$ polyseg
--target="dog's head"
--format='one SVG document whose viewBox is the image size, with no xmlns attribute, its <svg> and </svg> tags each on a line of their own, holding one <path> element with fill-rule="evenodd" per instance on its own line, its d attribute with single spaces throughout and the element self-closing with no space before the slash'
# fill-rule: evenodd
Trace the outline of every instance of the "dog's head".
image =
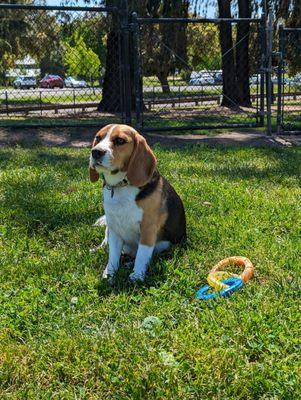
<svg viewBox="0 0 301 400">
<path fill-rule="evenodd" d="M 99 173 L 114 173 L 120 171 L 125 172 L 130 183 L 135 186 L 140 187 L 146 184 L 152 177 L 156 164 L 156 159 L 152 151 L 143 137 L 133 128 L 126 125 L 114 124 L 110 124 L 101 129 L 96 135 L 93 142 L 90 159 L 90 179 L 93 183 L 99 179 Z"/>
</svg>

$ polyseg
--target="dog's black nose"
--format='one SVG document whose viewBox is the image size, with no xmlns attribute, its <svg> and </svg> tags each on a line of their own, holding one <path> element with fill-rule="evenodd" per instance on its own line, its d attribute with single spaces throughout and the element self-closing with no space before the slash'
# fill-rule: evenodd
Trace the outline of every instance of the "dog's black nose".
<svg viewBox="0 0 301 400">
<path fill-rule="evenodd" d="M 92 152 L 92 156 L 95 160 L 99 160 L 105 155 L 105 151 L 104 151 L 97 149 L 93 149 Z"/>
</svg>

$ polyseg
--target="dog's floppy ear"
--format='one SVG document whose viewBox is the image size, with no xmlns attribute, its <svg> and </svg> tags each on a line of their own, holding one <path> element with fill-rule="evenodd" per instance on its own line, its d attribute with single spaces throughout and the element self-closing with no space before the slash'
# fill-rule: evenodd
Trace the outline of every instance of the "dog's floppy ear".
<svg viewBox="0 0 301 400">
<path fill-rule="evenodd" d="M 90 179 L 91 182 L 95 182 L 99 180 L 99 175 L 97 171 L 96 170 L 96 169 L 89 167 L 89 171 Z"/>
<path fill-rule="evenodd" d="M 151 178 L 156 167 L 157 162 L 155 156 L 144 138 L 140 135 L 136 133 L 134 136 L 134 149 L 128 164 L 127 173 L 127 177 L 130 183 L 135 186 L 140 187 L 145 185 Z"/>
<path fill-rule="evenodd" d="M 92 168 L 90 165 L 89 170 L 89 174 L 91 183 L 92 182 L 97 182 L 99 179 L 99 175 L 95 168 Z M 94 147 L 96 143 L 96 139 L 94 138 L 92 146 L 92 150 L 93 148 Z"/>
</svg>

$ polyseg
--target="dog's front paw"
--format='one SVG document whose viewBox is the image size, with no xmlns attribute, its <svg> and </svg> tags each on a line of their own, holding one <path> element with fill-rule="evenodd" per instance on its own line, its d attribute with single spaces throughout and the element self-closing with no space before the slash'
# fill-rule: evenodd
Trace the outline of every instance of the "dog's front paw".
<svg viewBox="0 0 301 400">
<path fill-rule="evenodd" d="M 130 281 L 133 283 L 139 282 L 143 282 L 145 277 L 145 275 L 144 274 L 140 274 L 136 272 L 132 272 L 129 276 Z"/>
<path fill-rule="evenodd" d="M 103 272 L 102 277 L 105 280 L 110 284 L 112 284 L 113 283 L 114 275 L 109 273 L 108 270 L 108 265 Z"/>
</svg>

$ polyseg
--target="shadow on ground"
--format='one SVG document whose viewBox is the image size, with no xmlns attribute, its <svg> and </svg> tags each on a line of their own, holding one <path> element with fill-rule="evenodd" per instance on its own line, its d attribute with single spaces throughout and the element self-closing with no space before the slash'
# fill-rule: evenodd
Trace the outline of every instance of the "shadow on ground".
<svg viewBox="0 0 301 400">
<path fill-rule="evenodd" d="M 278 182 L 284 177 L 288 177 L 301 179 L 301 153 L 298 147 L 289 148 L 276 146 L 269 147 L 265 146 L 257 150 L 254 154 L 254 160 L 250 159 L 246 162 L 236 163 L 231 161 L 235 152 L 240 151 L 239 148 L 229 148 L 222 150 L 225 154 L 229 156 L 226 162 L 227 158 L 220 163 L 216 162 L 213 169 L 203 168 L 200 172 L 198 164 L 194 164 L 194 160 L 199 157 L 201 162 L 203 160 L 199 154 L 202 147 L 196 147 L 193 148 L 188 156 L 191 156 L 191 164 L 189 158 L 186 165 L 179 167 L 179 174 L 194 174 L 212 178 L 221 177 L 231 180 L 254 180 L 252 179 L 266 180 L 272 183 Z M 256 162 L 257 157 L 267 158 L 270 162 L 265 164 L 263 161 L 258 165 Z M 180 152 L 179 148 L 173 151 Z M 240 155 L 244 158 L 244 152 Z M 188 155 L 186 150 L 185 156 Z M 212 159 L 209 160 L 212 164 Z"/>
<path fill-rule="evenodd" d="M 271 137 L 267 136 L 263 133 L 251 131 L 245 132 L 231 132 L 221 133 L 217 135 L 209 135 L 194 133 L 184 134 L 145 134 L 147 141 L 152 145 L 159 143 L 164 147 L 180 147 L 202 143 L 208 146 L 254 146 L 258 147 L 263 146 L 288 146 L 301 143 L 301 136 L 296 135 L 284 136 L 275 136 Z M 90 147 L 94 136 L 100 128 L 94 127 L 56 128 L 0 128 L 0 146 L 20 145 L 23 147 L 31 147 L 37 145 L 64 147 Z"/>
<path fill-rule="evenodd" d="M 79 152 L 74 152 L 70 154 L 64 151 L 60 153 L 37 147 L 31 151 L 26 151 L 26 158 L 18 160 L 13 149 L 2 149 L 0 153 L 0 167 L 3 172 L 15 167 L 21 171 L 16 176 L 7 174 L 3 181 L 1 206 L 9 211 L 10 216 L 18 223 L 26 226 L 28 233 L 34 234 L 37 229 L 47 232 L 63 226 L 73 227 L 79 224 L 85 224 L 89 221 L 93 223 L 98 215 L 98 209 L 90 198 L 83 195 L 83 191 L 77 186 L 88 181 L 88 149 L 86 156 Z M 238 165 L 230 162 L 234 153 L 241 149 L 230 148 L 223 150 L 229 155 L 223 163 L 213 162 L 219 153 L 207 151 L 206 159 L 214 163 L 214 169 L 204 167 L 200 169 L 200 165 L 204 162 L 201 147 L 195 146 L 190 149 L 186 147 L 173 149 L 177 153 L 183 153 L 183 157 L 187 157 L 187 163 L 183 163 L 179 168 L 178 173 L 184 176 L 191 174 L 216 177 L 220 176 L 228 180 L 250 180 L 251 186 L 253 178 L 267 180 L 272 183 L 282 182 L 283 177 L 288 177 L 300 179 L 301 173 L 301 154 L 298 148 L 274 147 L 264 147 L 260 150 L 260 156 L 267 157 L 274 162 L 267 165 L 246 164 L 242 163 Z M 36 170 L 23 170 L 24 163 Z M 83 202 L 77 201 L 79 192 Z M 96 193 L 91 185 L 91 196 Z M 195 160 L 199 160 L 201 164 L 193 164 Z M 99 184 L 99 200 L 101 199 L 100 188 Z M 164 157 L 164 150 L 160 157 Z"/>
</svg>

